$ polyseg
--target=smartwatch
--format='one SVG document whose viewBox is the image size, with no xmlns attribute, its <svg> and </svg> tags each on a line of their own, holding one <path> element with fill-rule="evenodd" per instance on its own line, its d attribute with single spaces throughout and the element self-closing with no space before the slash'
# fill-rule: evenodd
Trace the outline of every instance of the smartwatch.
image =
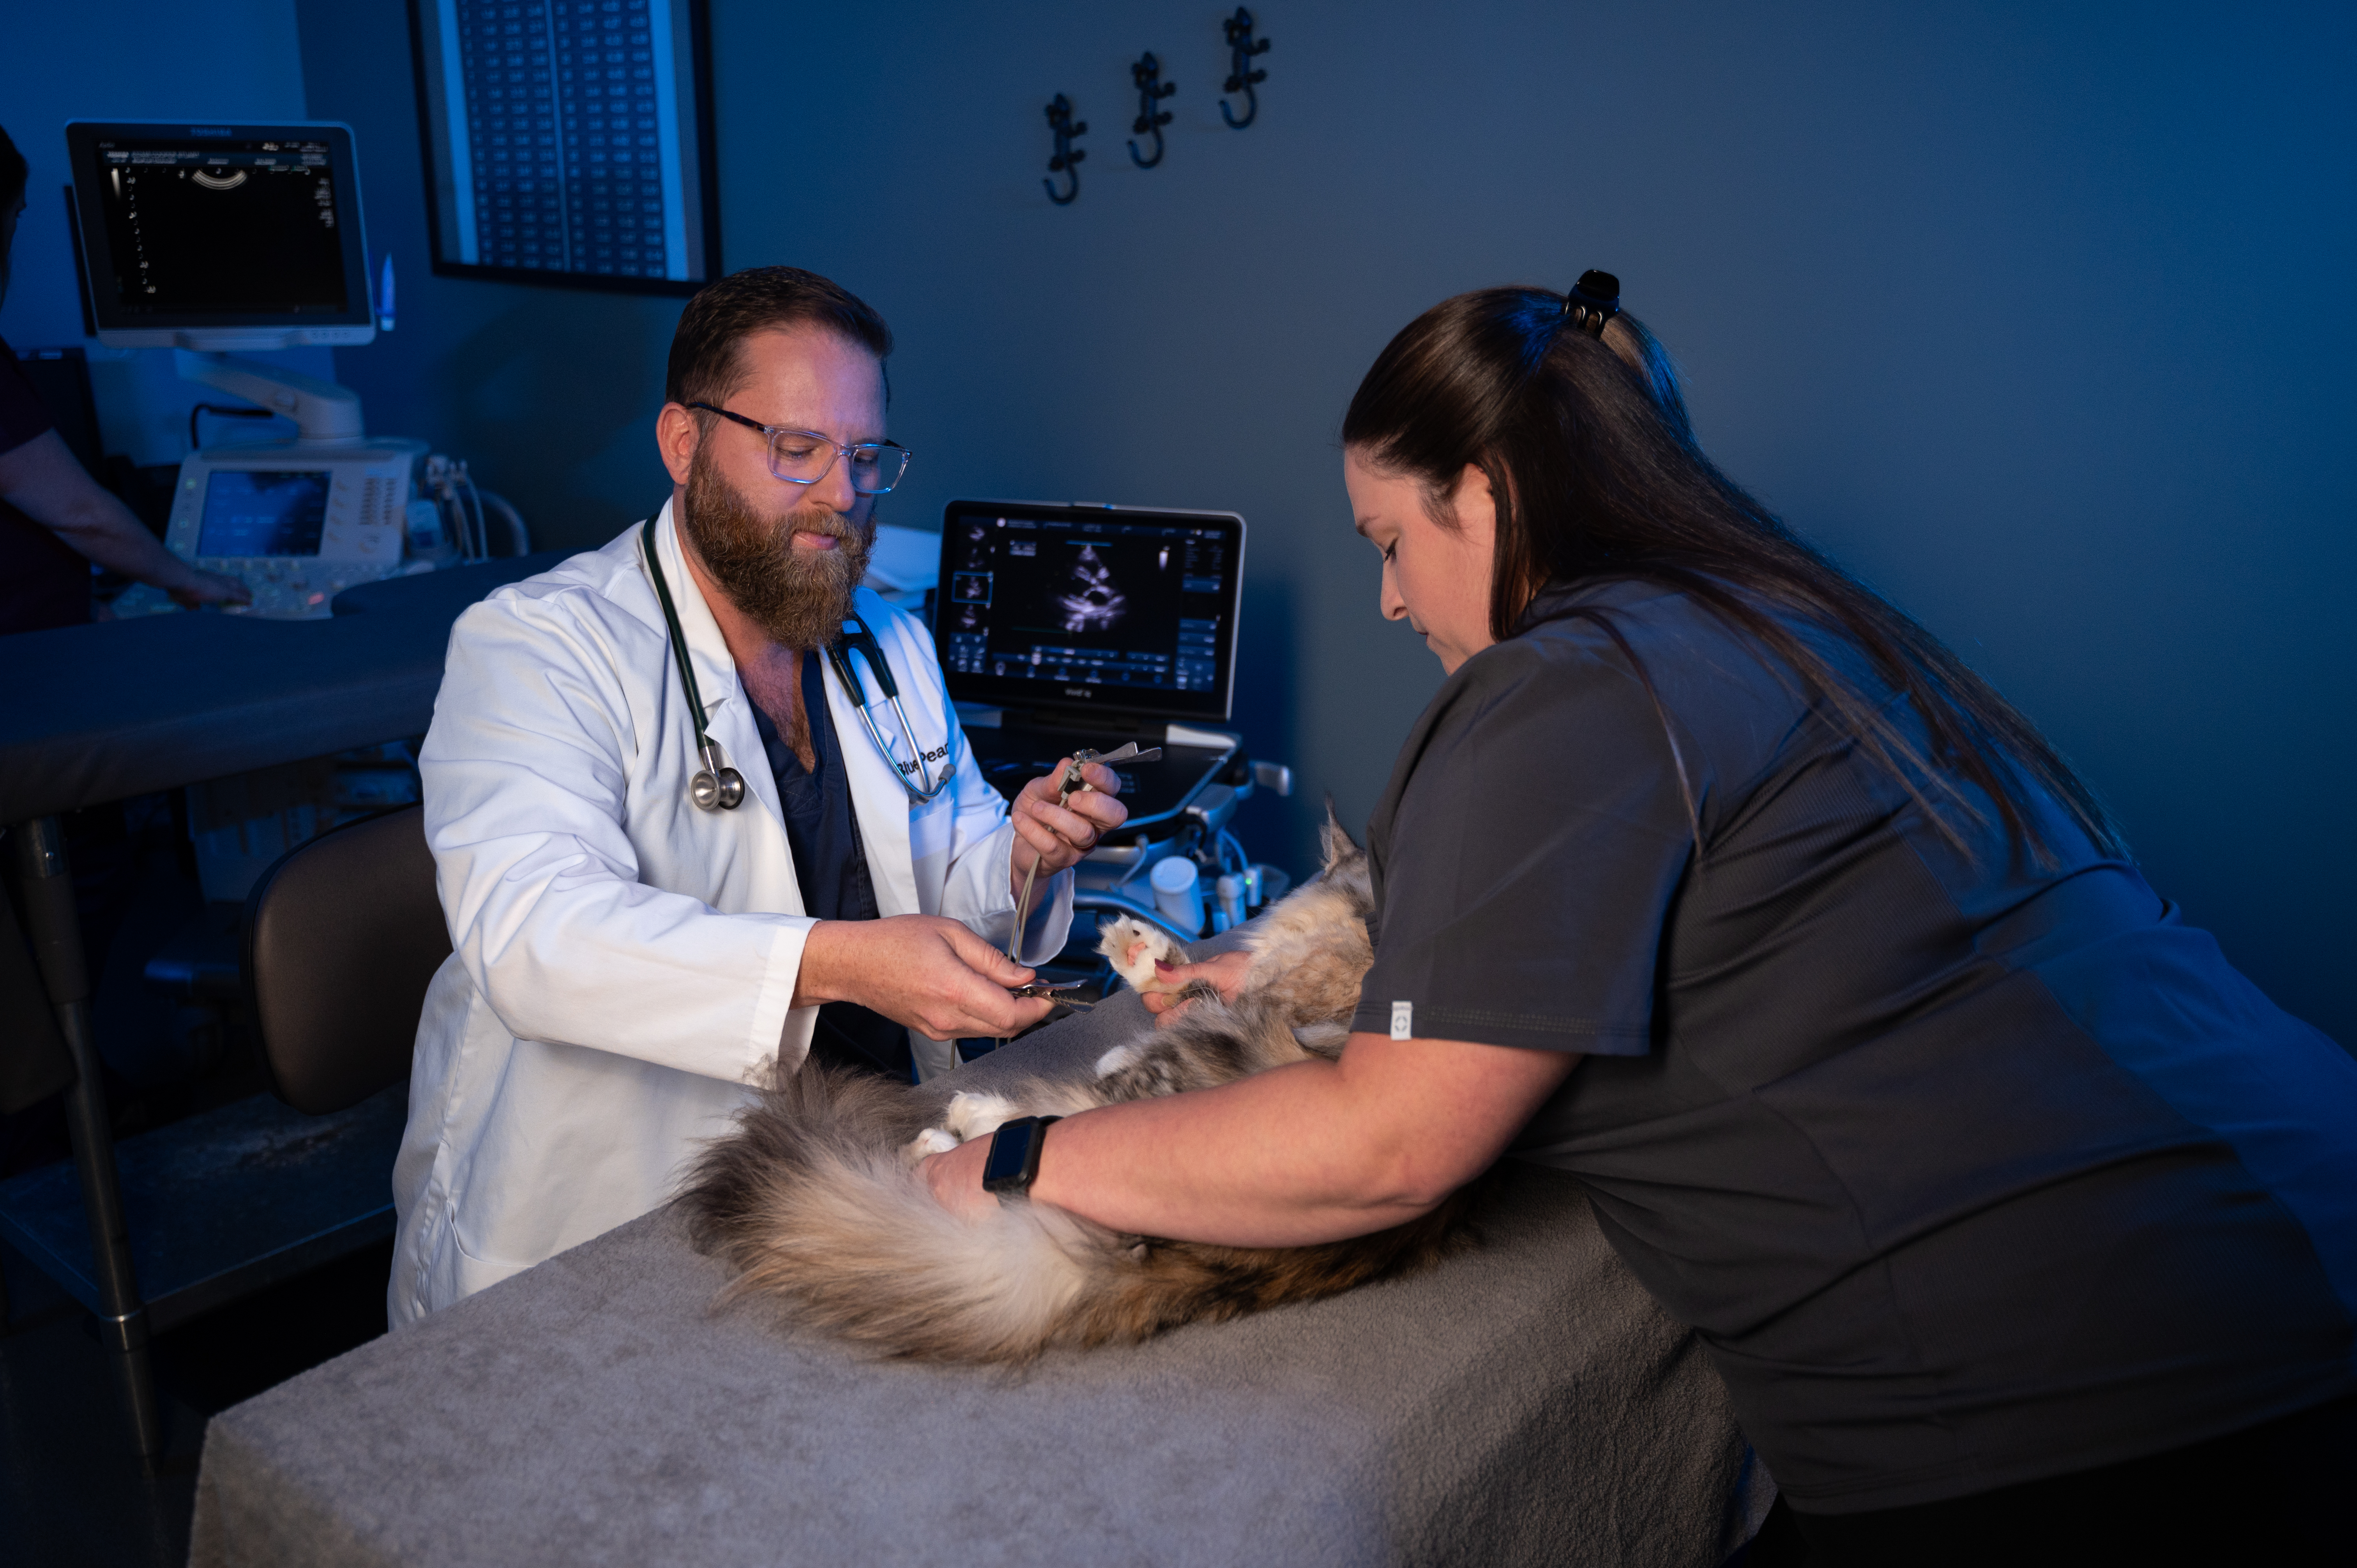
<svg viewBox="0 0 2357 1568">
<path fill-rule="evenodd" d="M 1038 1176 L 1047 1128 L 1060 1118 L 1053 1116 L 1018 1118 L 1003 1123 L 994 1132 L 983 1175 L 983 1188 L 1004 1200 L 1026 1196 Z"/>
</svg>

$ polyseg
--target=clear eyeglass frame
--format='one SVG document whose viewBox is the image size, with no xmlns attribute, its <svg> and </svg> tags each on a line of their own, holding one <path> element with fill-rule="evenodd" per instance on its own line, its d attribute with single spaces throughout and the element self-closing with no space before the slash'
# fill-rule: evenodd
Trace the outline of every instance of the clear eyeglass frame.
<svg viewBox="0 0 2357 1568">
<path fill-rule="evenodd" d="M 683 406 L 718 415 L 765 435 L 769 467 L 774 478 L 802 486 L 815 484 L 825 477 L 838 460 L 848 461 L 854 492 L 867 497 L 889 493 L 899 482 L 913 454 L 896 442 L 838 444 L 822 433 L 764 424 L 745 415 L 706 403 L 694 402 Z"/>
</svg>

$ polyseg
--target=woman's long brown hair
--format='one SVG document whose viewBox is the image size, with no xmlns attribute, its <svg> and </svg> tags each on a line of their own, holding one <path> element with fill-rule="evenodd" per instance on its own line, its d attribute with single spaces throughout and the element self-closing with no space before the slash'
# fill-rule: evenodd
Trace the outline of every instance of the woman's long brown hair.
<svg viewBox="0 0 2357 1568">
<path fill-rule="evenodd" d="M 1564 295 L 1505 286 L 1460 295 L 1426 312 L 1393 339 L 1362 381 L 1346 415 L 1341 440 L 1375 467 L 1419 479 L 1435 521 L 1456 527 L 1448 500 L 1469 464 L 1485 473 L 1497 504 L 1497 540 L 1490 616 L 1491 636 L 1501 641 L 1522 630 L 1542 589 L 1610 578 L 1652 581 L 1686 595 L 1775 656 L 1872 762 L 1890 774 L 1955 847 L 1968 848 L 1951 814 L 1982 815 L 1958 781 L 1969 782 L 1994 802 L 2009 841 L 2044 861 L 2052 856 L 2024 808 L 2025 781 L 2049 791 L 2105 855 L 2126 856 L 2124 839 L 2100 802 L 2032 723 L 1921 626 L 1833 564 L 1721 472 L 1697 448 L 1670 361 L 1641 323 L 1623 313 L 1599 340 L 1562 325 Z M 1854 646 L 1890 691 L 1903 696 L 1921 727 L 1920 739 L 1793 627 L 1814 627 Z"/>
</svg>

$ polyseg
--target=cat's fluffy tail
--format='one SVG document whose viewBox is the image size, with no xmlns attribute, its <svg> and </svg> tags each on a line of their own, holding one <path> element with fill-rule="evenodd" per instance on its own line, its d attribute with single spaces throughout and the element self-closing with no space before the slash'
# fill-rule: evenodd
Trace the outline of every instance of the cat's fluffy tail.
<svg viewBox="0 0 2357 1568">
<path fill-rule="evenodd" d="M 744 1114 L 738 1134 L 714 1145 L 700 1161 L 683 1197 L 698 1250 L 720 1255 L 737 1275 L 720 1302 L 761 1302 L 793 1322 L 831 1332 L 895 1357 L 981 1362 L 1026 1361 L 1048 1348 L 1135 1340 L 1187 1321 L 1225 1319 L 1286 1302 L 1315 1298 L 1428 1262 L 1458 1243 L 1451 1229 L 1469 1197 L 1469 1188 L 1423 1219 L 1383 1234 L 1318 1248 L 1237 1249 L 1124 1238 L 1052 1206 L 1017 1201 L 974 1220 L 952 1216 L 933 1200 L 902 1151 L 923 1122 L 905 1089 L 859 1075 L 805 1069 Z"/>
</svg>

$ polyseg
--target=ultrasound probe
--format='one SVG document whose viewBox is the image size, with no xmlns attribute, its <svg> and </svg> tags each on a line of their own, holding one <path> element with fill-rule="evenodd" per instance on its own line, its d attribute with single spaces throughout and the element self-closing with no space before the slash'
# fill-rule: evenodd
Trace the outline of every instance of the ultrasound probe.
<svg viewBox="0 0 2357 1568">
<path fill-rule="evenodd" d="M 1134 741 L 1113 752 L 1102 755 L 1086 747 L 1074 753 L 1059 783 L 1058 806 L 1064 809 L 1074 793 L 1091 791 L 1092 788 L 1082 776 L 1083 765 L 1092 762 L 1107 764 L 1159 761 L 1163 754 L 1160 746 L 1140 749 Z M 1034 860 L 1025 877 L 1007 951 L 1008 960 L 1017 961 L 1017 952 L 1028 917 L 1028 904 L 1039 865 L 1044 856 L 1035 851 Z"/>
</svg>

